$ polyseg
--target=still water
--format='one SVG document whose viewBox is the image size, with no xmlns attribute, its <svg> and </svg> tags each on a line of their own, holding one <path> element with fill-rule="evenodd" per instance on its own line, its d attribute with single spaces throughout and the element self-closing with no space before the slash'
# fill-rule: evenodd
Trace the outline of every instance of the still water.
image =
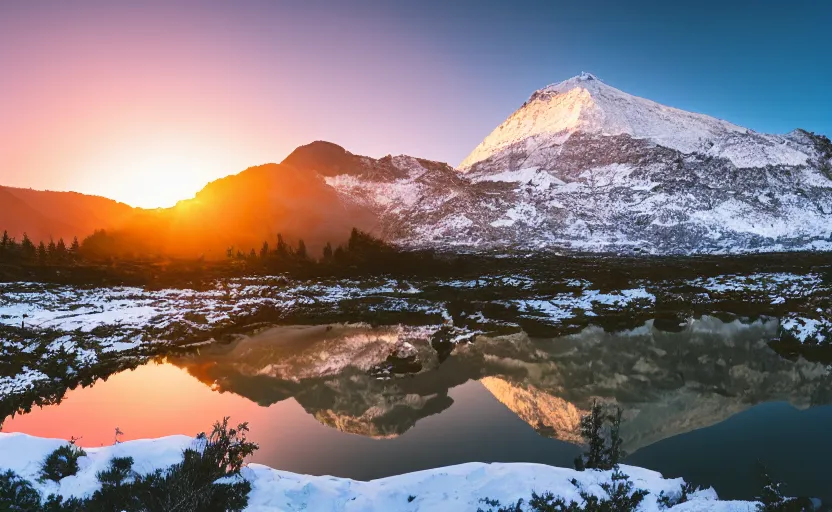
<svg viewBox="0 0 832 512">
<path fill-rule="evenodd" d="M 81 446 L 113 444 L 115 427 L 124 432 L 121 440 L 201 432 L 222 416 L 250 423 L 252 439 L 261 445 L 252 461 L 295 472 L 369 479 L 467 461 L 522 461 L 569 467 L 581 449 L 573 429 L 593 398 L 617 402 L 625 411 L 624 440 L 629 462 L 715 488 L 722 498 L 752 498 L 759 492 L 755 461 L 764 461 L 773 475 L 787 484 L 789 493 L 832 499 L 832 479 L 827 465 L 832 458 L 832 410 L 828 367 L 802 360 L 786 361 L 765 345 L 777 321 L 723 322 L 706 316 L 679 332 L 662 332 L 648 325 L 633 331 L 612 334 L 590 328 L 573 336 L 534 340 L 523 334 L 479 339 L 440 362 L 419 356 L 424 365 L 418 373 L 382 379 L 366 369 L 406 335 L 401 329 L 334 326 L 279 328 L 238 342 L 206 348 L 198 354 L 149 364 L 69 392 L 61 403 L 4 420 L 3 430 L 48 437 L 80 437 Z"/>
</svg>

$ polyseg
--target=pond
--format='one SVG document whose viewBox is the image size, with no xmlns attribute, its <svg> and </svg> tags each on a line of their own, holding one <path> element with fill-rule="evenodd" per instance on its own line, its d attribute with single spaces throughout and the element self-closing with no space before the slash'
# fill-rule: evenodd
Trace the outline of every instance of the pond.
<svg viewBox="0 0 832 512">
<path fill-rule="evenodd" d="M 756 461 L 764 462 L 773 476 L 786 483 L 788 493 L 832 500 L 832 479 L 827 468 L 832 456 L 832 380 L 828 366 L 801 358 L 785 359 L 767 346 L 780 324 L 773 318 L 729 322 L 705 315 L 671 331 L 659 329 L 652 320 L 637 328 L 612 332 L 589 326 L 574 334 L 548 338 L 531 337 L 523 331 L 500 335 L 481 335 L 441 356 L 415 327 L 399 325 L 373 328 L 363 324 L 275 327 L 228 342 L 203 345 L 196 351 L 167 357 L 72 390 L 58 403 L 4 419 L 3 431 L 62 438 L 79 437 L 83 447 L 114 443 L 116 426 L 124 433 L 119 440 L 201 432 L 223 416 L 250 423 L 252 439 L 261 444 L 252 461 L 296 472 L 369 479 L 469 461 L 535 462 L 568 467 L 581 451 L 577 423 L 595 399 L 624 409 L 623 433 L 626 462 L 715 488 L 722 499 L 754 498 L 760 490 Z"/>
</svg>

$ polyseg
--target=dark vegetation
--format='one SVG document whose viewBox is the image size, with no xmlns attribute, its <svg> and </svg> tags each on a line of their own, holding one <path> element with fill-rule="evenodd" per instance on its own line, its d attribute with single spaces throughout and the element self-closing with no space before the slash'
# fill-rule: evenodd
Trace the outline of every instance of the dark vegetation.
<svg viewBox="0 0 832 512">
<path fill-rule="evenodd" d="M 320 254 L 310 254 L 302 240 L 290 245 L 280 234 L 273 242 L 266 241 L 258 248 L 227 248 L 225 260 L 181 259 L 127 252 L 114 253 L 107 248 L 113 244 L 111 235 L 101 229 L 79 243 L 76 239 L 68 245 L 61 240 L 36 243 L 25 236 L 20 242 L 5 234 L 0 241 L 0 281 L 30 280 L 71 284 L 121 284 L 160 287 L 173 286 L 199 289 L 219 278 L 284 273 L 296 278 L 385 276 L 407 278 L 442 278 L 473 279 L 486 275 L 521 271 L 561 276 L 592 277 L 606 289 L 616 288 L 638 279 L 690 279 L 730 273 L 748 273 L 756 270 L 773 272 L 800 269 L 808 271 L 832 266 L 832 254 L 811 252 L 779 254 L 773 253 L 726 256 L 621 256 L 590 254 L 559 255 L 553 252 L 533 253 L 507 251 L 496 253 L 456 253 L 427 250 L 402 250 L 357 229 L 353 229 L 348 242 L 335 247 L 328 243 Z"/>
<path fill-rule="evenodd" d="M 616 406 L 615 411 L 607 411 L 599 402 L 594 401 L 588 414 L 583 416 L 580 423 L 580 433 L 587 446 L 587 450 L 575 460 L 575 469 L 582 471 L 586 469 L 608 470 L 617 468 L 620 461 L 626 456 L 621 447 L 623 442 L 620 436 L 620 430 L 622 415 L 622 410 Z"/>
<path fill-rule="evenodd" d="M 799 130 L 812 141 L 819 154 L 819 159 L 815 163 L 816 167 L 826 174 L 829 179 L 832 179 L 832 142 L 827 136 L 809 131 L 805 130 Z"/>
<path fill-rule="evenodd" d="M 10 470 L 0 474 L 0 506 L 5 510 L 11 512 L 23 512 L 36 511 L 41 509 L 40 495 L 33 487 L 30 482 L 20 477 Z"/>
<path fill-rule="evenodd" d="M 762 482 L 762 489 L 761 493 L 757 498 L 758 503 L 757 507 L 757 511 L 762 512 L 811 512 L 816 509 L 809 499 L 805 498 L 791 498 L 784 495 L 783 484 L 771 477 L 767 468 L 761 462 L 759 465 L 759 471 Z"/>
<path fill-rule="evenodd" d="M 113 512 L 117 511 L 136 512 L 211 512 L 242 511 L 247 505 L 251 484 L 239 475 L 245 459 L 259 447 L 247 439 L 248 425 L 244 423 L 230 428 L 226 417 L 221 422 L 216 422 L 210 434 L 201 433 L 197 437 L 194 447 L 183 450 L 182 461 L 169 467 L 143 475 L 133 471 L 133 459 L 129 457 L 117 457 L 110 460 L 108 468 L 96 475 L 101 487 L 87 498 L 68 498 L 52 494 L 43 499 L 31 484 L 10 471 L 0 475 L 0 510 L 36 512 Z M 49 470 L 51 476 L 63 475 L 58 479 L 77 473 L 78 466 L 55 465 L 57 460 L 66 460 L 65 445 L 51 453 L 43 463 L 44 473 Z M 72 454 L 76 461 L 80 453 L 76 450 Z"/>
<path fill-rule="evenodd" d="M 40 481 L 50 480 L 54 482 L 58 482 L 65 477 L 75 475 L 79 469 L 78 460 L 81 456 L 86 456 L 86 452 L 75 444 L 74 438 L 69 444 L 61 446 L 49 454 L 41 464 Z"/>
</svg>

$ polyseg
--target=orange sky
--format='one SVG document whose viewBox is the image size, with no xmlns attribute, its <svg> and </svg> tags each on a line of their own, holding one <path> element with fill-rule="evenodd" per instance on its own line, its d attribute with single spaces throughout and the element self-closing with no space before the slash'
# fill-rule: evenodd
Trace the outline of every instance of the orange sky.
<svg viewBox="0 0 832 512">
<path fill-rule="evenodd" d="M 403 35 L 386 34 L 369 19 L 350 20 L 321 10 L 295 12 L 287 3 L 280 9 L 259 5 L 235 9 L 201 8 L 199 3 L 134 7 L 89 1 L 70 4 L 61 2 L 3 3 L 0 13 L 0 185 L 78 191 L 106 196 L 140 207 L 168 206 L 191 196 L 209 181 L 255 165 L 282 160 L 294 147 L 319 139 L 334 141 L 354 151 L 379 156 L 389 153 L 410 153 L 441 158 L 434 135 L 424 128 L 438 109 L 427 108 L 441 83 L 442 62 L 403 43 Z M 407 67 L 406 73 L 392 68 L 393 61 Z"/>
</svg>

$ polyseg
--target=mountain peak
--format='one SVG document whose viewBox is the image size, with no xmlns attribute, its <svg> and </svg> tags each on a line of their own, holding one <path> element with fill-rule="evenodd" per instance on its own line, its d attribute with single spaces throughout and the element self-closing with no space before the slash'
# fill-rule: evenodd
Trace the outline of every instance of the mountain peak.
<svg viewBox="0 0 832 512">
<path fill-rule="evenodd" d="M 585 89 L 591 94 L 603 88 L 611 88 L 595 75 L 588 72 L 581 72 L 580 74 L 560 82 L 551 84 L 541 89 L 539 89 L 532 94 L 530 101 L 542 95 L 557 94 L 562 94 L 574 89 Z"/>
<path fill-rule="evenodd" d="M 607 84 L 591 73 L 583 72 L 579 75 L 538 90 L 515 112 L 482 141 L 457 169 L 466 172 L 479 162 L 530 147 L 551 148 L 562 145 L 573 133 L 580 132 L 597 136 L 614 136 L 625 135 L 687 154 L 699 152 L 727 158 L 738 167 L 758 167 L 768 165 L 803 165 L 808 155 L 788 147 L 783 137 L 755 134 L 744 128 L 716 118 L 667 106 L 626 93 Z"/>
</svg>

